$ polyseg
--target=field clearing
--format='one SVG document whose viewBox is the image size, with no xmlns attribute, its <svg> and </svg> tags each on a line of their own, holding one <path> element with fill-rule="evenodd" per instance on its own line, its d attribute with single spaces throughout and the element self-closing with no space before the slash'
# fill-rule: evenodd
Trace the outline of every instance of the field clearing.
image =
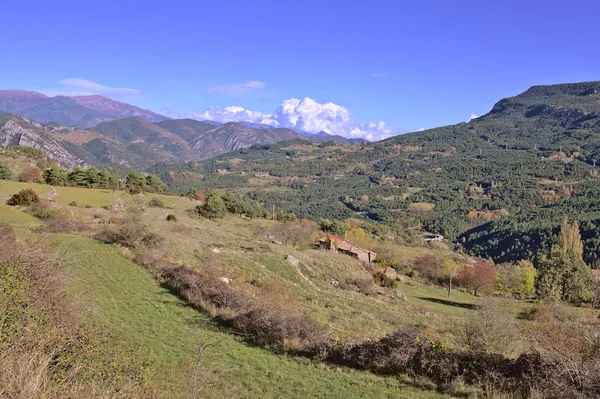
<svg viewBox="0 0 600 399">
<path fill-rule="evenodd" d="M 254 221 L 231 217 L 216 221 L 201 219 L 191 219 L 178 215 L 179 222 L 170 226 L 171 231 L 158 251 L 174 263 L 183 264 L 191 268 L 203 268 L 197 255 L 209 251 L 219 251 L 215 255 L 223 264 L 222 276 L 231 279 L 236 286 L 244 287 L 253 281 L 281 287 L 302 310 L 329 328 L 332 334 L 342 339 L 360 341 L 371 338 L 376 338 L 392 332 L 402 325 L 429 325 L 432 335 L 448 338 L 448 324 L 462 325 L 461 321 L 477 298 L 467 294 L 454 291 L 450 300 L 446 301 L 448 295 L 444 289 L 430 287 L 414 280 L 399 284 L 398 289 L 407 299 L 392 299 L 389 293 L 366 295 L 355 291 L 336 288 L 331 284 L 332 279 L 341 283 L 347 279 L 371 279 L 371 274 L 362 263 L 349 256 L 319 249 L 301 248 L 275 243 L 265 237 L 255 237 L 252 232 L 254 225 L 270 226 L 272 222 L 266 220 Z M 407 247 L 396 247 L 395 256 L 403 263 L 407 264 L 416 257 L 424 255 L 445 256 L 449 251 Z M 167 211 L 159 209 L 147 209 L 144 216 L 156 232 L 164 231 Z M 289 255 L 295 257 L 304 276 L 300 276 L 285 259 Z M 458 307 L 453 301 L 460 302 Z"/>
<path fill-rule="evenodd" d="M 400 198 L 402 199 L 400 200 L 405 200 L 410 197 L 410 196 L 419 192 L 423 190 L 423 188 L 417 187 L 408 187 L 408 188 L 407 192 L 403 193 Z"/>
<path fill-rule="evenodd" d="M 54 135 L 54 138 L 60 141 L 69 142 L 74 144 L 81 145 L 95 139 L 111 140 L 105 136 L 97 133 L 93 131 L 83 130 L 75 130 L 64 133 L 58 133 Z"/>
</svg>

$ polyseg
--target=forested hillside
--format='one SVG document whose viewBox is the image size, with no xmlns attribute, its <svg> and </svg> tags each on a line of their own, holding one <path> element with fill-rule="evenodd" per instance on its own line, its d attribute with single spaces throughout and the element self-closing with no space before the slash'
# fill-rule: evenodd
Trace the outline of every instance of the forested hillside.
<svg viewBox="0 0 600 399">
<path fill-rule="evenodd" d="M 441 234 L 473 254 L 502 262 L 534 257 L 542 250 L 547 250 L 556 238 L 559 227 L 565 216 L 581 222 L 586 262 L 596 264 L 600 250 L 600 239 L 597 227 L 600 223 L 600 207 L 597 200 L 600 189 L 596 161 L 600 156 L 600 82 L 583 83 L 533 87 L 522 94 L 499 101 L 488 114 L 469 122 L 398 136 L 378 143 L 343 147 L 332 142 L 317 144 L 299 140 L 239 150 L 204 162 L 181 165 L 157 165 L 152 170 L 174 189 L 184 192 L 190 189 L 205 190 L 216 188 L 242 191 L 265 204 L 296 213 L 299 217 L 339 219 L 356 217 L 368 219 L 390 227 L 373 233 L 412 239 L 409 232 L 427 231 Z"/>
</svg>

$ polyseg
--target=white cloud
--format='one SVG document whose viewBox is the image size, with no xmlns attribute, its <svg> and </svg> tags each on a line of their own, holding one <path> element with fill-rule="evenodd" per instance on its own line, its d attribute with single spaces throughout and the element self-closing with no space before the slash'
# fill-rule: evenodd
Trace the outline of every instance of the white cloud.
<svg viewBox="0 0 600 399">
<path fill-rule="evenodd" d="M 372 74 L 372 77 L 375 78 L 383 77 L 387 76 L 387 73 L 383 72 L 379 72 L 381 73 L 376 73 Z"/>
<path fill-rule="evenodd" d="M 477 119 L 479 116 L 473 113 L 472 113 L 468 121 L 469 122 L 474 119 Z"/>
<path fill-rule="evenodd" d="M 242 83 L 238 84 L 217 86 L 209 89 L 208 92 L 210 94 L 222 96 L 233 97 L 238 97 L 247 92 L 264 88 L 266 84 L 265 82 L 257 81 L 249 81 Z"/>
<path fill-rule="evenodd" d="M 103 85 L 89 80 L 76 78 L 67 78 L 69 79 L 64 79 L 59 82 L 62 86 L 62 88 L 56 89 L 44 89 L 39 91 L 49 96 L 58 95 L 74 96 L 83 95 L 101 95 L 116 99 L 122 99 L 134 97 L 140 95 L 141 91 L 136 89 L 128 88 L 112 87 Z"/>
<path fill-rule="evenodd" d="M 294 98 L 284 100 L 280 106 L 271 113 L 265 113 L 247 110 L 241 107 L 233 106 L 223 107 L 212 107 L 200 112 L 183 112 L 170 109 L 163 109 L 162 112 L 173 117 L 188 117 L 203 120 L 212 120 L 222 122 L 228 122 L 232 121 L 239 122 L 244 121 L 267 124 L 277 127 L 293 128 L 311 133 L 316 133 L 323 131 L 330 134 L 353 138 L 358 137 L 373 141 L 380 140 L 402 132 L 382 121 L 363 122 L 353 119 L 348 109 L 344 107 L 331 102 L 323 104 L 307 97 L 301 100 Z"/>
<path fill-rule="evenodd" d="M 422 127 L 417 130 L 419 131 L 423 131 L 426 129 Z"/>
</svg>

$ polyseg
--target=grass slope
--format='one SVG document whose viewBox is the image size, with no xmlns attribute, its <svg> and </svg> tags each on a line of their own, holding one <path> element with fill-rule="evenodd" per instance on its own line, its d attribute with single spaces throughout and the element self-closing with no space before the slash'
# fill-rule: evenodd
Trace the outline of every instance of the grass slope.
<svg viewBox="0 0 600 399">
<path fill-rule="evenodd" d="M 90 317 L 96 322 L 104 325 L 133 343 L 150 351 L 157 360 L 157 367 L 166 388 L 175 391 L 181 380 L 181 372 L 194 363 L 195 351 L 201 342 L 216 343 L 205 363 L 200 363 L 204 370 L 217 370 L 224 377 L 218 380 L 212 393 L 238 392 L 239 397 L 284 397 L 288 398 L 323 397 L 350 397 L 365 398 L 382 397 L 441 398 L 446 396 L 431 392 L 425 392 L 403 384 L 394 378 L 383 378 L 367 373 L 310 362 L 306 360 L 275 355 L 265 350 L 249 346 L 232 336 L 212 328 L 205 315 L 189 307 L 158 285 L 148 272 L 119 253 L 117 248 L 85 238 L 75 238 L 66 235 L 59 238 L 62 244 L 59 254 L 72 259 L 71 268 L 74 283 L 73 288 L 88 308 Z"/>
<path fill-rule="evenodd" d="M 449 398 L 447 395 L 408 384 L 395 377 L 380 377 L 367 372 L 353 370 L 274 353 L 247 344 L 242 339 L 220 330 L 209 322 L 206 315 L 188 306 L 159 285 L 145 269 L 129 260 L 118 247 L 103 244 L 85 236 L 69 234 L 34 233 L 31 229 L 40 225 L 39 221 L 17 208 L 4 205 L 4 201 L 13 193 L 29 185 L 11 182 L 0 182 L 0 218 L 16 228 L 19 236 L 42 238 L 42 244 L 55 251 L 68 268 L 70 292 L 81 306 L 83 314 L 90 324 L 112 332 L 123 338 L 137 354 L 150 360 L 151 389 L 165 397 L 189 397 L 189 383 L 193 369 L 198 363 L 202 382 L 206 387 L 201 397 L 227 397 L 304 398 L 308 397 L 341 398 L 351 397 L 362 398 Z M 62 192 L 57 188 L 56 206 L 62 206 L 68 200 L 88 200 L 100 190 L 70 189 Z M 199 363 L 197 359 L 199 345 L 212 344 Z M 46 193 L 51 191 L 50 186 L 32 185 L 36 191 Z M 276 271 L 282 266 L 275 260 L 265 268 Z M 184 210 L 185 205 L 174 198 L 174 205 Z M 289 274 L 285 278 L 293 279 L 298 276 Z M 80 209 L 85 213 L 93 210 Z"/>
</svg>

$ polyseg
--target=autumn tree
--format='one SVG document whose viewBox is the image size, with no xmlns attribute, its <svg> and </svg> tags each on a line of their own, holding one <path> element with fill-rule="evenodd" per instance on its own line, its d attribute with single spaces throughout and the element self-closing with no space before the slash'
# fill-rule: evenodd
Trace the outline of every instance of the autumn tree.
<svg viewBox="0 0 600 399">
<path fill-rule="evenodd" d="M 442 274 L 447 281 L 448 296 L 449 298 L 451 293 L 453 280 L 457 274 L 460 269 L 460 265 L 453 260 L 448 258 L 444 258 L 440 263 L 441 269 Z"/>
<path fill-rule="evenodd" d="M 360 246 L 365 247 L 369 247 L 373 245 L 373 240 L 361 227 L 355 226 L 350 229 L 346 234 L 346 239 L 355 243 Z"/>
<path fill-rule="evenodd" d="M 498 290 L 504 294 L 512 296 L 520 299 L 531 296 L 535 294 L 535 280 L 537 272 L 531 261 L 527 260 L 522 260 L 514 264 L 509 263 L 498 265 Z"/>
<path fill-rule="evenodd" d="M 21 182 L 37 182 L 41 183 L 43 180 L 42 172 L 37 166 L 33 165 L 29 165 L 23 169 L 23 171 L 19 174 L 18 179 Z"/>
<path fill-rule="evenodd" d="M 318 225 L 311 221 L 304 219 L 303 220 L 293 221 L 289 221 L 278 223 L 268 229 L 267 232 L 285 244 L 300 245 L 309 243 L 313 237 L 313 235 L 318 229 Z"/>
<path fill-rule="evenodd" d="M 497 268 L 492 264 L 484 260 L 478 260 L 474 265 L 467 265 L 461 268 L 457 276 L 457 280 L 459 284 L 469 289 L 473 290 L 475 295 L 479 293 L 492 294 L 496 288 L 497 280 Z"/>
</svg>

